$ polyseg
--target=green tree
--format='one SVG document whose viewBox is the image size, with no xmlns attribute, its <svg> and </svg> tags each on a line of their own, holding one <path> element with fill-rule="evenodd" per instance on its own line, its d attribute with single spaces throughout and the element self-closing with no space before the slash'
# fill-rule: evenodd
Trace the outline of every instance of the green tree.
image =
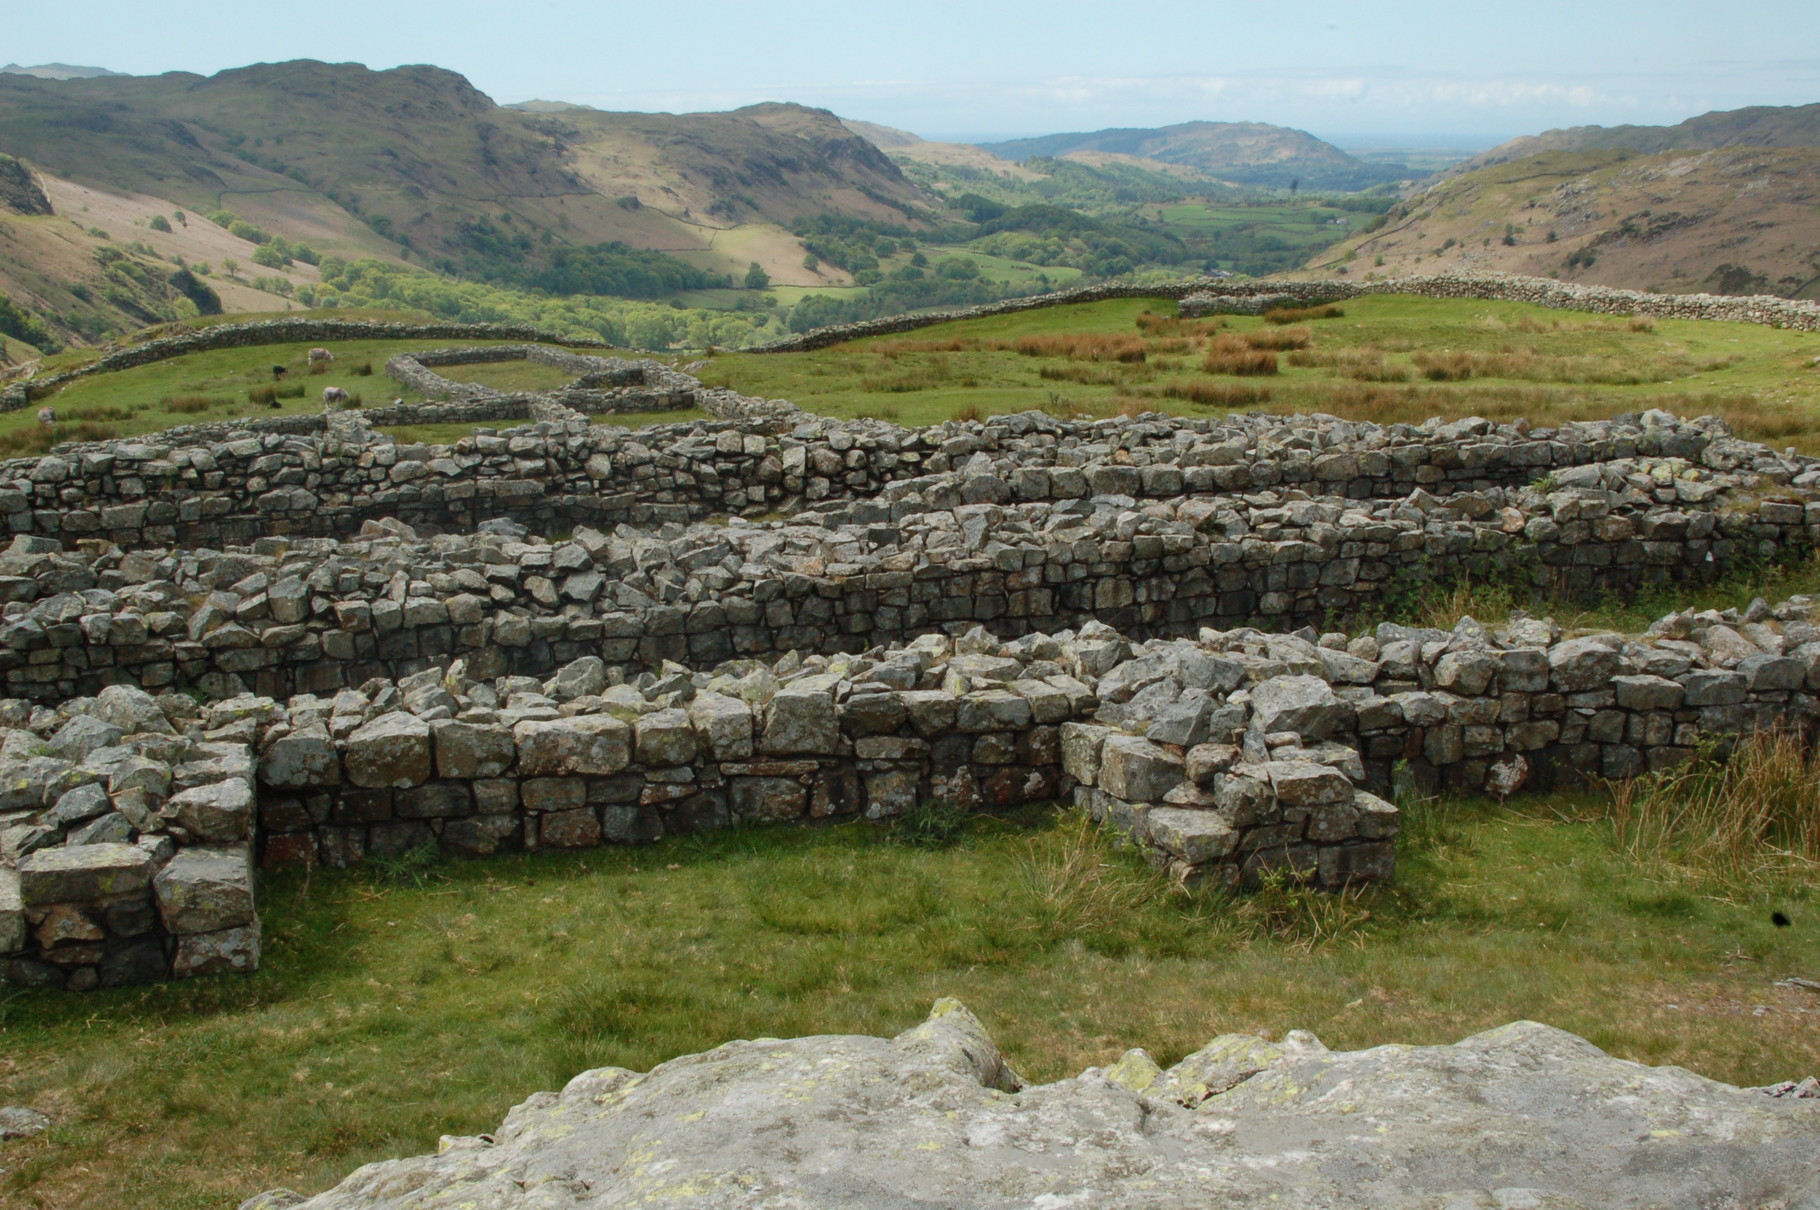
<svg viewBox="0 0 1820 1210">
<path fill-rule="evenodd" d="M 744 278 L 744 284 L 747 289 L 760 290 L 766 289 L 770 284 L 770 278 L 768 274 L 758 262 L 751 262 Z"/>
<path fill-rule="evenodd" d="M 803 259 L 802 264 L 804 268 L 812 272 L 819 272 L 820 259 L 812 252 L 808 252 Z"/>
<path fill-rule="evenodd" d="M 170 222 L 162 214 L 152 216 L 148 222 L 148 226 L 152 230 L 164 233 L 170 233 L 172 229 Z"/>
</svg>

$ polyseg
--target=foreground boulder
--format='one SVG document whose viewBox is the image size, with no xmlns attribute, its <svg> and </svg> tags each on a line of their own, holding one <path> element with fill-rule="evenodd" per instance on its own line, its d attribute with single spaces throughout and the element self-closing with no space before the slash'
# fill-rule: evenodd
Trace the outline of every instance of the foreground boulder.
<svg viewBox="0 0 1820 1210">
<path fill-rule="evenodd" d="M 1652 1068 L 1613 1058 L 1573 1034 L 1523 1021 L 1446 1045 L 1331 1053 L 1306 1033 L 1281 1042 L 1228 1034 L 1164 1072 L 1138 1050 L 1111 1066 L 1045 1086 L 1023 1087 L 978 1021 L 955 1001 L 941 1001 L 928 1021 L 892 1040 L 852 1035 L 736 1042 L 641 1073 L 611 1068 L 584 1072 L 559 1093 L 539 1093 L 513 1110 L 495 1136 L 442 1139 L 439 1155 L 365 1165 L 336 1188 L 301 1203 L 310 1210 L 518 1210 L 616 1206 L 749 1208 L 1110 1207 L 1426 1208 L 1808 1206 L 1820 1195 L 1820 1100 L 1771 1096 L 1714 1082 L 1678 1068 Z"/>
</svg>

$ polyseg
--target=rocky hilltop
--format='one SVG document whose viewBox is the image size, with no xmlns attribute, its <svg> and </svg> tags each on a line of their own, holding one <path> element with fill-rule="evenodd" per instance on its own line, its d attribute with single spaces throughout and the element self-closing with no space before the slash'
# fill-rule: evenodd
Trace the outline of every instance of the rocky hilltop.
<svg viewBox="0 0 1820 1210">
<path fill-rule="evenodd" d="M 608 1067 L 579 1074 L 561 1093 L 538 1093 L 512 1111 L 495 1135 L 442 1138 L 437 1155 L 366 1165 L 332 1190 L 300 1203 L 281 1193 L 253 1198 L 242 1210 L 426 1210 L 430 1207 L 517 1210 L 620 1206 L 909 1210 L 985 1207 L 1268 1207 L 1292 1210 L 1374 1207 L 1566 1210 L 1814 1205 L 1820 1110 L 1808 1083 L 1745 1091 L 1679 1070 L 1617 1060 L 1576 1035 L 1522 1021 L 1445 1046 L 1389 1046 L 1335 1053 L 1305 1032 L 1278 1041 L 1226 1034 L 1164 1071 L 1142 1051 L 1053 1084 L 1026 1087 L 970 1011 L 944 999 L 925 1023 L 893 1039 L 839 1036 L 743 1041 L 670 1061 L 645 1074 Z"/>
</svg>

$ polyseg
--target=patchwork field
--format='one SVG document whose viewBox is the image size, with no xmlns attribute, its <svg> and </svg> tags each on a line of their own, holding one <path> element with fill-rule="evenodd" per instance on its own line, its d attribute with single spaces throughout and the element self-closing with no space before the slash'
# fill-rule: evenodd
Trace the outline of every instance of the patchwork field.
<svg viewBox="0 0 1820 1210">
<path fill-rule="evenodd" d="M 1176 322 L 1170 300 L 1123 300 L 938 325 L 901 335 L 859 340 L 805 354 L 718 354 L 703 379 L 833 416 L 874 416 L 913 425 L 1038 408 L 1064 415 L 1106 415 L 1151 410 L 1194 415 L 1233 411 L 1314 412 L 1385 422 L 1469 415 L 1546 424 L 1660 407 L 1682 415 L 1721 414 L 1746 437 L 1820 451 L 1820 372 L 1812 364 L 1820 343 L 1813 335 L 1740 324 L 1642 320 L 1550 310 L 1522 303 L 1375 296 L 1346 302 L 1333 317 L 1303 316 L 1285 324 L 1239 316 Z"/>
</svg>

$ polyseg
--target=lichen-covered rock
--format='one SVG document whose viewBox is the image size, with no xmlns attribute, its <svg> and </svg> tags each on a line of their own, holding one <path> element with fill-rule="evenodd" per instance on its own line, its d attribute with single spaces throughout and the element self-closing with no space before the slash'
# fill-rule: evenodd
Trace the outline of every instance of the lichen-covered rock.
<svg viewBox="0 0 1820 1210">
<path fill-rule="evenodd" d="M 774 696 L 768 706 L 762 746 L 764 752 L 775 755 L 826 755 L 834 753 L 840 741 L 838 715 L 832 693 L 824 689 L 787 687 Z"/>
<path fill-rule="evenodd" d="M 431 724 L 434 740 L 437 774 L 443 778 L 466 779 L 499 777 L 511 767 L 516 752 L 512 733 L 500 724 L 469 723 L 453 720 L 440 720 Z"/>
<path fill-rule="evenodd" d="M 1231 1034 L 1164 1071 L 1142 1052 L 1053 1084 L 1023 1088 L 977 1020 L 952 1000 L 940 1002 L 929 1021 L 893 1039 L 845 1036 L 739 1042 L 663 1064 L 646 1075 L 609 1067 L 580 1074 L 559 1093 L 534 1094 L 491 1136 L 443 1139 L 438 1155 L 372 1163 L 302 1205 L 310 1210 L 596 1210 L 632 1204 L 657 1210 L 817 1210 L 1018 1207 L 1171 1210 L 1210 1206 L 1324 1210 L 1532 1207 L 1556 1210 L 1697 1210 L 1708 1206 L 1803 1206 L 1820 1191 L 1815 1165 L 1820 1102 L 1739 1090 L 1676 1068 L 1653 1068 L 1613 1058 L 1572 1034 L 1522 1021 L 1445 1046 L 1389 1046 L 1335 1053 L 1301 1032 L 1277 1043 Z"/>
<path fill-rule="evenodd" d="M 1265 733 L 1295 731 L 1308 741 L 1325 739 L 1341 721 L 1345 708 L 1326 681 L 1313 675 L 1273 676 L 1253 688 L 1251 702 L 1257 729 Z"/>
<path fill-rule="evenodd" d="M 25 907 L 87 901 L 138 894 L 148 889 L 153 873 L 153 862 L 140 847 L 126 844 L 99 844 L 86 846 L 47 848 L 30 854 L 18 867 L 20 893 Z"/>
<path fill-rule="evenodd" d="M 1185 773 L 1183 760 L 1148 740 L 1135 736 L 1113 735 L 1105 739 L 1101 752 L 1099 786 L 1109 793 L 1128 802 L 1158 802 L 1182 781 Z"/>
<path fill-rule="evenodd" d="M 410 713 L 394 711 L 367 722 L 349 735 L 346 744 L 345 762 L 348 779 L 356 786 L 402 788 L 418 785 L 430 779 L 432 763 L 432 746 L 430 724 Z"/>
<path fill-rule="evenodd" d="M 249 852 L 245 848 L 217 849 L 189 847 L 180 851 L 152 880 L 159 911 L 167 929 L 174 934 L 210 933 L 249 924 L 256 918 L 253 873 Z"/>
<path fill-rule="evenodd" d="M 181 978 L 220 973 L 249 973 L 258 967 L 261 949 L 261 926 L 256 916 L 250 923 L 216 932 L 178 936 L 171 971 L 173 977 Z"/>
<path fill-rule="evenodd" d="M 161 809 L 160 816 L 192 843 L 232 844 L 251 840 L 253 833 L 253 793 L 247 782 L 237 778 L 225 780 L 180 791 L 172 796 Z"/>
<path fill-rule="evenodd" d="M 260 781 L 275 788 L 324 787 L 338 785 L 341 779 L 341 761 L 328 729 L 320 723 L 300 728 L 271 743 L 261 756 L 259 764 Z"/>
<path fill-rule="evenodd" d="M 519 772 L 526 777 L 575 774 L 608 775 L 624 770 L 631 762 L 633 728 L 611 715 L 598 714 L 521 722 L 515 726 L 513 733 L 517 744 Z"/>
<path fill-rule="evenodd" d="M 0 865 L 0 956 L 21 952 L 26 947 L 26 927 L 19 875 L 16 869 L 6 865 Z"/>
</svg>

